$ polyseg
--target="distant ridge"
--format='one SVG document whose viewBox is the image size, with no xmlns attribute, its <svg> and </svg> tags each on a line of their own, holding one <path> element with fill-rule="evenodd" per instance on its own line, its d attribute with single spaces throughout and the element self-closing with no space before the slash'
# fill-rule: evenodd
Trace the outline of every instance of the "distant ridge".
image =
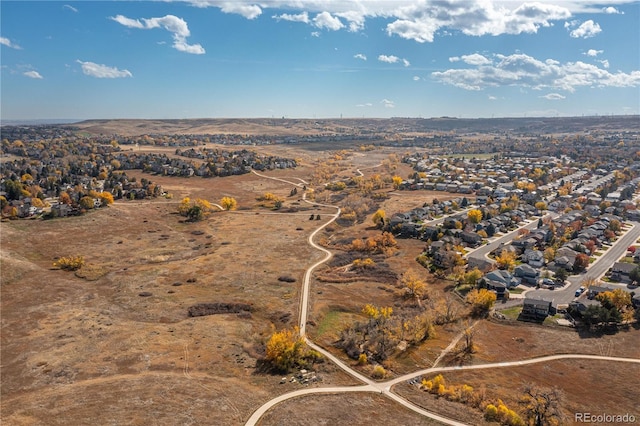
<svg viewBox="0 0 640 426">
<path fill-rule="evenodd" d="M 82 121 L 81 119 L 41 119 L 19 120 L 10 120 L 0 119 L 0 126 L 9 126 L 32 125 L 59 124 L 69 124 L 76 123 Z"/>
<path fill-rule="evenodd" d="M 265 118 L 175 119 L 120 119 L 86 120 L 72 124 L 78 130 L 91 134 L 134 136 L 149 134 L 225 134 L 295 136 L 330 134 L 352 134 L 360 132 L 373 132 L 381 134 L 455 132 L 459 133 L 520 132 L 530 134 L 558 134 L 600 130 L 640 132 L 640 115 L 620 115 L 614 116 L 559 117 L 461 118 L 449 117 L 423 118 L 346 118 L 324 119 Z"/>
</svg>

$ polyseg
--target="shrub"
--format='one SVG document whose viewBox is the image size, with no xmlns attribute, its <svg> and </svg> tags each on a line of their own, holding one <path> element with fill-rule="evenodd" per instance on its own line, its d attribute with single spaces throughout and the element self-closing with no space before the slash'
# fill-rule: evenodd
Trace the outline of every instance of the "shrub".
<svg viewBox="0 0 640 426">
<path fill-rule="evenodd" d="M 367 355 L 363 353 L 359 355 L 358 360 L 358 365 L 364 365 L 368 363 Z"/>
<path fill-rule="evenodd" d="M 386 371 L 383 366 L 379 365 L 376 365 L 373 370 L 372 375 L 373 378 L 376 379 L 381 379 L 385 377 L 386 373 Z"/>
<path fill-rule="evenodd" d="M 85 261 L 83 256 L 77 256 L 73 257 L 62 257 L 52 264 L 54 267 L 70 271 L 75 271 L 79 269 L 84 265 Z"/>
<path fill-rule="evenodd" d="M 484 413 L 485 420 L 490 421 L 497 421 L 498 419 L 498 410 L 496 406 L 492 404 L 488 404 L 485 409 L 485 415 Z"/>
</svg>

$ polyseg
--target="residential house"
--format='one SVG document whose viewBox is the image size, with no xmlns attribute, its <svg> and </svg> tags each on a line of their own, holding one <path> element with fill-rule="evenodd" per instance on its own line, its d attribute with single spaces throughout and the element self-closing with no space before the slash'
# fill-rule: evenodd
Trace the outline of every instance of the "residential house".
<svg viewBox="0 0 640 426">
<path fill-rule="evenodd" d="M 543 252 L 539 251 L 540 250 L 526 249 L 522 256 L 522 261 L 534 268 L 541 268 L 545 263 Z"/>
<path fill-rule="evenodd" d="M 617 262 L 612 265 L 611 271 L 611 278 L 619 282 L 630 283 L 633 281 L 630 277 L 631 272 L 638 266 L 632 263 L 622 262 Z"/>
<path fill-rule="evenodd" d="M 538 281 L 540 275 L 538 270 L 527 264 L 522 264 L 517 266 L 514 270 L 514 276 L 521 279 L 522 282 L 531 285 L 536 285 Z"/>
<path fill-rule="evenodd" d="M 484 275 L 480 280 L 480 285 L 485 288 L 498 291 L 498 289 L 504 288 L 505 289 L 515 287 L 520 284 L 520 280 L 512 275 L 509 271 L 505 270 L 494 270 Z M 497 293 L 500 295 L 500 292 Z"/>
<path fill-rule="evenodd" d="M 525 298 L 522 309 L 521 314 L 521 319 L 541 321 L 545 319 L 548 315 L 552 314 L 553 309 L 552 307 L 552 303 L 553 302 L 539 299 Z"/>
<path fill-rule="evenodd" d="M 483 239 L 480 235 L 475 232 L 462 232 L 459 234 L 459 238 L 465 243 L 472 247 L 476 247 L 480 245 L 482 243 Z"/>
</svg>

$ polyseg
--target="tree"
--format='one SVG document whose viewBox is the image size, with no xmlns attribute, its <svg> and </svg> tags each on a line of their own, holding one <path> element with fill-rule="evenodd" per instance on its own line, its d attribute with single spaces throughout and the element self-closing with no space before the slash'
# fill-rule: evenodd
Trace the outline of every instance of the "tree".
<svg viewBox="0 0 640 426">
<path fill-rule="evenodd" d="M 524 385 L 520 403 L 523 407 L 525 418 L 530 425 L 538 426 L 557 425 L 561 424 L 564 420 L 561 408 L 564 401 L 564 395 L 562 391 L 556 387 L 552 388 L 544 388 L 530 383 Z"/>
<path fill-rule="evenodd" d="M 312 353 L 305 351 L 304 340 L 299 334 L 297 327 L 293 330 L 287 329 L 272 334 L 266 345 L 266 352 L 265 359 L 275 369 L 282 372 L 286 372 L 296 366 L 301 366 L 306 363 L 305 358 L 308 358 Z"/>
<path fill-rule="evenodd" d="M 581 286 L 583 286 L 588 289 L 598 283 L 598 281 L 596 278 L 588 277 L 590 278 L 585 278 L 585 279 L 581 281 Z"/>
<path fill-rule="evenodd" d="M 402 177 L 398 176 L 393 176 L 392 179 L 392 181 L 394 189 L 398 189 L 402 183 L 403 181 Z"/>
<path fill-rule="evenodd" d="M 468 355 L 472 354 L 476 352 L 476 348 L 474 344 L 475 331 L 473 328 L 473 324 L 467 324 L 463 332 L 461 342 L 461 346 L 459 350 L 460 352 Z"/>
<path fill-rule="evenodd" d="M 546 203 L 542 201 L 539 201 L 535 203 L 534 207 L 538 210 L 542 211 L 547 209 L 547 207 Z"/>
<path fill-rule="evenodd" d="M 427 291 L 427 287 L 425 281 L 421 279 L 415 271 L 411 269 L 405 272 L 402 277 L 401 282 L 407 296 L 415 299 L 420 306 L 422 306 L 421 300 L 425 296 Z"/>
<path fill-rule="evenodd" d="M 611 291 L 606 291 L 601 293 L 596 296 L 596 299 L 601 303 L 602 307 L 610 311 L 611 315 L 616 322 L 625 321 L 629 321 L 633 319 L 633 310 L 631 294 L 621 289 L 618 288 Z"/>
<path fill-rule="evenodd" d="M 472 209 L 468 211 L 467 216 L 468 220 L 472 223 L 475 224 L 479 223 L 482 219 L 483 215 L 481 210 L 477 209 Z"/>
<path fill-rule="evenodd" d="M 114 203 L 114 199 L 113 195 L 109 192 L 104 191 L 98 194 L 98 196 L 101 201 L 101 206 L 106 206 Z"/>
<path fill-rule="evenodd" d="M 496 294 L 486 289 L 473 289 L 467 294 L 466 299 L 467 303 L 472 304 L 472 315 L 478 317 L 486 315 L 493 306 L 497 298 Z"/>
<path fill-rule="evenodd" d="M 550 247 L 549 247 L 545 249 L 543 253 L 543 257 L 547 263 L 552 262 L 555 258 L 556 252 L 554 248 Z"/>
<path fill-rule="evenodd" d="M 385 211 L 381 209 L 378 209 L 374 214 L 372 218 L 372 220 L 375 225 L 378 229 L 382 229 L 384 227 L 385 221 Z"/>
<path fill-rule="evenodd" d="M 629 273 L 629 277 L 634 281 L 636 282 L 640 282 L 640 265 L 638 266 L 637 266 Z"/>
<path fill-rule="evenodd" d="M 562 283 L 568 278 L 568 273 L 564 268 L 560 268 L 556 271 L 555 275 L 556 281 Z"/>
<path fill-rule="evenodd" d="M 589 265 L 589 256 L 586 254 L 582 253 L 578 253 L 575 258 L 573 269 L 577 272 L 585 270 Z"/>
<path fill-rule="evenodd" d="M 496 264 L 499 269 L 512 270 L 515 266 L 516 256 L 514 252 L 507 250 L 503 250 L 497 258 L 496 256 Z"/>
<path fill-rule="evenodd" d="M 234 198 L 225 196 L 221 199 L 220 203 L 224 210 L 229 210 L 227 211 L 236 210 L 237 208 L 237 202 Z"/>
<path fill-rule="evenodd" d="M 88 209 L 92 209 L 94 206 L 94 202 L 92 197 L 88 196 L 85 196 L 81 198 L 79 203 L 81 207 L 88 210 Z"/>
<path fill-rule="evenodd" d="M 206 200 L 198 198 L 192 201 L 190 198 L 187 197 L 183 199 L 178 207 L 178 211 L 182 216 L 186 216 L 192 221 L 196 221 L 200 220 L 211 212 L 213 208 L 211 204 Z"/>
</svg>

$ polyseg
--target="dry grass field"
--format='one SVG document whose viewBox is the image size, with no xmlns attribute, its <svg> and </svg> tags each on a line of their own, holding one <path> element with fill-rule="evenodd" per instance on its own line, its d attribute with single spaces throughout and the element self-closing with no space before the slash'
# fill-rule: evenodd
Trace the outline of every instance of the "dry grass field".
<svg viewBox="0 0 640 426">
<path fill-rule="evenodd" d="M 1 361 L 0 420 L 7 425 L 58 424 L 137 424 L 141 425 L 244 424 L 254 410 L 273 397 L 302 388 L 301 384 L 264 372 L 260 366 L 265 341 L 272 332 L 298 324 L 300 287 L 306 269 L 324 256 L 308 244 L 307 237 L 337 211 L 332 207 L 314 207 L 290 193 L 292 184 L 251 174 L 213 179 L 162 177 L 127 171 L 128 176 L 151 179 L 173 195 L 173 199 L 123 201 L 76 218 L 13 221 L 0 223 Z M 344 354 L 333 348 L 342 328 L 361 318 L 360 310 L 367 302 L 401 309 L 404 302 L 397 295 L 397 277 L 414 268 L 428 280 L 429 291 L 442 295 L 452 283 L 431 277 L 414 261 L 425 245 L 418 240 L 399 240 L 396 252 L 379 260 L 379 276 L 348 278 L 332 263 L 319 267 L 312 281 L 308 330 L 310 337 L 351 363 Z M 478 325 L 476 340 L 478 351 L 471 363 L 515 360 L 544 354 L 574 352 L 637 357 L 640 338 L 637 329 L 595 339 L 583 339 L 571 330 L 484 322 Z M 566 410 L 574 410 L 582 400 L 595 402 L 600 391 L 589 390 L 606 379 L 603 371 L 612 370 L 605 390 L 630 410 L 634 390 L 624 381 L 637 376 L 637 369 L 586 362 L 574 363 L 559 362 L 509 370 L 453 375 L 452 381 L 499 383 L 507 384 L 540 377 L 542 382 L 562 385 L 570 396 Z M 261 424 L 268 424 L 316 424 L 368 424 L 375 420 L 395 424 L 434 424 L 375 394 L 350 394 L 307 397 L 290 400 L 268 412 Z M 399 354 L 388 363 L 390 377 L 429 367 L 462 328 L 456 324 L 437 328 L 437 337 Z M 327 157 L 331 147 L 270 146 L 254 148 L 260 152 L 303 159 L 299 168 L 266 172 L 268 176 L 295 182 L 310 181 L 315 166 Z M 199 223 L 188 223 L 176 212 L 179 201 L 185 196 L 217 202 L 225 195 L 238 200 L 237 212 L 216 211 Z M 389 173 L 380 165 L 394 150 L 382 149 L 365 153 L 355 152 L 340 162 L 339 177 L 354 176 L 359 168 L 363 174 Z M 352 226 L 330 225 L 316 237 L 327 240 L 337 258 L 342 254 L 338 243 L 380 234 L 369 220 Z M 395 192 L 379 204 L 389 215 L 452 196 L 437 192 Z M 187 314 L 192 305 L 217 302 L 250 304 L 250 312 L 191 317 Z M 309 386 L 356 385 L 356 381 L 326 361 L 315 366 L 320 381 Z M 418 403 L 447 415 L 461 411 L 403 384 L 396 389 Z M 83 255 L 87 264 L 75 273 L 51 267 L 58 257 Z M 265 208 L 257 198 L 268 191 L 285 199 L 281 211 Z M 407 176 L 409 171 L 402 163 L 394 173 Z M 472 413 L 462 420 L 475 424 L 479 417 Z M 321 216 L 321 220 L 309 220 L 310 214 Z M 278 280 L 285 276 L 295 281 Z"/>
<path fill-rule="evenodd" d="M 546 388 L 558 387 L 564 394 L 562 406 L 566 420 L 564 424 L 579 424 L 574 421 L 574 413 L 588 412 L 594 414 L 632 414 L 639 420 L 640 414 L 637 385 L 640 381 L 640 367 L 608 361 L 586 360 L 561 360 L 521 367 L 447 373 L 443 374 L 449 384 L 467 384 L 476 389 L 486 388 L 487 398 L 494 401 L 501 398 L 508 407 L 519 411 L 519 400 L 524 384 L 532 382 Z M 417 385 L 411 385 L 404 383 L 394 388 L 398 393 L 421 407 L 439 412 L 452 418 L 472 424 L 485 424 L 481 412 L 461 404 L 447 401 L 418 389 Z"/>
</svg>

